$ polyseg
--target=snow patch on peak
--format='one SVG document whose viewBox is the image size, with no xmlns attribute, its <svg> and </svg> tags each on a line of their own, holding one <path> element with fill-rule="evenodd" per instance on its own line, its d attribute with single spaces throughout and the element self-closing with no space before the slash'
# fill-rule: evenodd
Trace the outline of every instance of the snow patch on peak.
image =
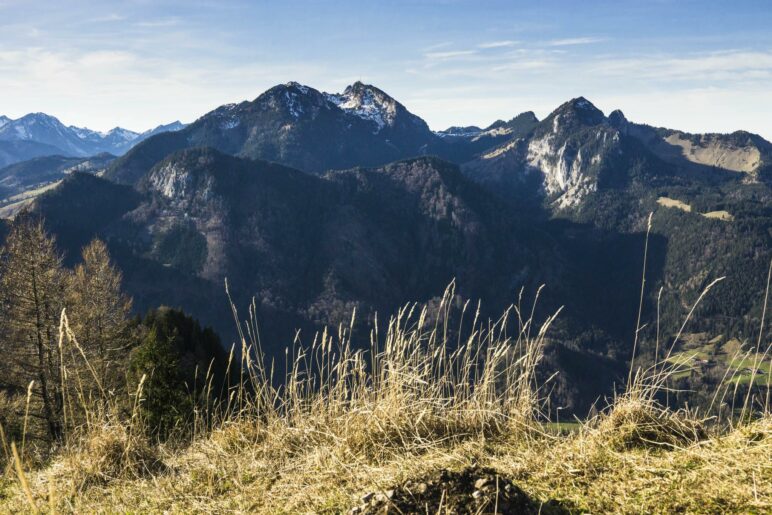
<svg viewBox="0 0 772 515">
<path fill-rule="evenodd" d="M 594 108 L 593 103 L 592 105 L 589 101 L 582 97 L 580 97 L 576 102 L 575 104 L 577 107 L 585 109 L 590 108 Z"/>
<path fill-rule="evenodd" d="M 306 86 L 294 81 L 290 81 L 284 85 L 288 88 L 292 88 L 296 89 L 301 93 L 306 95 L 309 91 L 309 87 Z"/>
<path fill-rule="evenodd" d="M 139 134 L 130 130 L 119 127 L 115 127 L 105 134 L 104 133 L 103 137 L 109 137 L 119 139 L 128 142 L 132 141 L 137 138 Z"/>
<path fill-rule="evenodd" d="M 237 112 L 236 113 L 239 104 L 231 103 L 222 106 L 212 113 L 218 121 L 218 125 L 221 130 L 228 130 L 236 128 L 240 125 L 240 118 Z"/>
<path fill-rule="evenodd" d="M 17 137 L 22 140 L 32 139 L 31 138 L 31 136 L 28 131 L 26 126 L 22 124 L 19 124 L 14 127 L 15 132 Z"/>
<path fill-rule="evenodd" d="M 106 137 L 109 133 L 93 131 L 87 128 L 83 128 L 74 126 L 67 127 L 72 131 L 73 131 L 76 136 L 81 139 L 92 139 L 96 137 L 102 138 Z"/>
<path fill-rule="evenodd" d="M 378 133 L 388 125 L 392 125 L 397 115 L 397 102 L 393 99 L 378 89 L 357 82 L 354 85 L 347 87 L 343 94 L 325 94 L 325 98 L 331 103 L 348 113 L 375 124 L 376 128 L 374 133 Z"/>
<path fill-rule="evenodd" d="M 56 118 L 50 115 L 38 112 L 39 113 L 31 113 L 15 121 L 15 125 L 22 125 L 26 127 L 41 126 L 51 128 L 59 131 L 65 129 L 64 125 Z"/>
<path fill-rule="evenodd" d="M 286 101 L 286 105 L 289 111 L 291 116 L 296 119 L 300 117 L 303 112 L 303 107 L 301 103 L 298 98 L 298 94 L 296 92 L 287 90 L 289 91 L 285 91 L 284 96 Z"/>
</svg>

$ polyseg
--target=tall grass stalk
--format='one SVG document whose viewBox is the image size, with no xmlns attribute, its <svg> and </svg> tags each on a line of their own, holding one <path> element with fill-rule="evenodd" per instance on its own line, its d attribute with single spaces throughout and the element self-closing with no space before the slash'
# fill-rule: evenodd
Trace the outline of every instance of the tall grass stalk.
<svg viewBox="0 0 772 515">
<path fill-rule="evenodd" d="M 273 367 L 267 367 L 261 348 L 254 309 L 250 309 L 248 321 L 239 321 L 237 308 L 231 304 L 240 331 L 244 376 L 235 396 L 239 400 L 229 419 L 247 417 L 267 427 L 279 422 L 293 428 L 301 428 L 310 424 L 327 432 L 337 430 L 342 438 L 360 438 L 365 446 L 399 445 L 416 449 L 442 438 L 459 438 L 503 431 L 504 427 L 524 429 L 532 425 L 540 409 L 536 370 L 542 358 L 547 331 L 558 313 L 548 317 L 532 337 L 534 308 L 527 320 L 518 306 L 511 306 L 500 319 L 489 324 L 481 322 L 478 308 L 469 323 L 466 304 L 459 310 L 454 307 L 455 285 L 451 284 L 445 292 L 435 312 L 417 304 L 406 305 L 392 317 L 382 338 L 374 327 L 368 346 L 357 345 L 352 339 L 357 316 L 355 312 L 347 325 L 340 324 L 335 331 L 324 330 L 316 335 L 308 347 L 301 346 L 296 338 L 287 350 L 288 360 L 284 378 L 276 382 Z M 512 337 L 507 335 L 507 327 L 513 314 L 518 325 Z M 458 326 L 452 326 L 456 314 Z"/>
</svg>

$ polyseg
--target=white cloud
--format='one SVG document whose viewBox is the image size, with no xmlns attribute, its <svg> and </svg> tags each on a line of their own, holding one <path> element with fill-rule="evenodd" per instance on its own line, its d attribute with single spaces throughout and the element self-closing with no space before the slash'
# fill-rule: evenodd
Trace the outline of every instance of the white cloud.
<svg viewBox="0 0 772 515">
<path fill-rule="evenodd" d="M 522 59 L 518 60 L 515 60 L 489 68 L 494 72 L 519 71 L 526 70 L 536 70 L 550 68 L 554 66 L 556 62 L 546 59 Z"/>
<path fill-rule="evenodd" d="M 590 37 L 578 37 L 572 38 L 558 39 L 552 40 L 547 43 L 548 46 L 570 46 L 590 44 L 601 42 L 606 40 L 604 38 Z"/>
<path fill-rule="evenodd" d="M 444 41 L 446 42 L 441 42 L 427 46 L 427 47 L 423 48 L 423 52 L 429 52 L 438 50 L 442 48 L 446 48 L 453 45 L 453 43 L 449 41 Z"/>
<path fill-rule="evenodd" d="M 478 52 L 471 50 L 457 50 L 455 51 L 431 52 L 424 53 L 424 57 L 430 60 L 445 60 L 474 55 Z"/>
<path fill-rule="evenodd" d="M 175 26 L 180 24 L 180 20 L 176 18 L 169 18 L 165 19 L 162 19 L 143 21 L 133 24 L 138 27 L 145 28 L 159 28 Z"/>
<path fill-rule="evenodd" d="M 491 49 L 512 47 L 517 45 L 519 41 L 509 40 L 503 40 L 501 41 L 494 41 L 482 43 L 478 44 L 478 48 L 485 49 Z"/>
<path fill-rule="evenodd" d="M 112 13 L 104 16 L 99 16 L 85 20 L 88 22 L 91 23 L 104 23 L 117 22 L 125 20 L 125 16 L 120 15 L 116 13 Z"/>
<path fill-rule="evenodd" d="M 177 119 L 191 121 L 208 111 L 224 103 L 253 99 L 265 89 L 293 78 L 311 84 L 319 84 L 329 73 L 321 65 L 301 63 L 290 65 L 254 61 L 236 65 L 221 62 L 174 60 L 143 55 L 128 51 L 97 51 L 93 52 L 55 51 L 40 48 L 0 51 L 0 112 L 16 119 L 28 112 L 43 111 L 58 117 L 65 123 L 105 130 L 120 125 L 133 130 L 142 130 Z"/>
<path fill-rule="evenodd" d="M 130 65 L 136 62 L 138 58 L 136 55 L 126 51 L 96 51 L 89 52 L 77 57 L 76 62 L 86 68 L 98 68 L 121 67 Z"/>
<path fill-rule="evenodd" d="M 591 65 L 593 72 L 621 76 L 634 74 L 638 77 L 652 79 L 701 81 L 726 80 L 735 82 L 744 80 L 767 79 L 772 75 L 772 52 L 746 51 L 726 51 L 694 54 L 684 57 L 676 57 L 669 55 L 654 55 L 631 58 L 601 58 Z"/>
</svg>

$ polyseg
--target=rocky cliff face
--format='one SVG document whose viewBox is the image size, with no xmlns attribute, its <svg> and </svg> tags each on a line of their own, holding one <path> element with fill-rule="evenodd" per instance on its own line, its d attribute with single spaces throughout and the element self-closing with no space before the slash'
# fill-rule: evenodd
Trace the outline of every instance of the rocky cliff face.
<svg viewBox="0 0 772 515">
<path fill-rule="evenodd" d="M 558 210 L 578 206 L 587 195 L 597 190 L 604 163 L 609 154 L 620 152 L 618 131 L 609 125 L 602 112 L 584 98 L 579 98 L 563 104 L 523 138 L 510 141 L 483 154 L 476 160 L 465 166 L 467 174 L 475 180 L 495 188 L 497 184 L 504 185 L 507 191 L 537 179 L 539 189 L 549 203 Z"/>
</svg>

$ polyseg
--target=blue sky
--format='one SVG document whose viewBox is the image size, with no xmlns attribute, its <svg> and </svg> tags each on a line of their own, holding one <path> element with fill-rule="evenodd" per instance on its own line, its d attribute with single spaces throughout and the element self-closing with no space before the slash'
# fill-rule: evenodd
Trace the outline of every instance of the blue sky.
<svg viewBox="0 0 772 515">
<path fill-rule="evenodd" d="M 606 112 L 620 107 L 631 120 L 697 132 L 747 129 L 772 138 L 772 5 L 767 1 L 542 1 L 457 0 L 377 1 L 241 1 L 189 0 L 67 1 L 0 0 L 0 113 L 13 117 L 41 110 L 72 124 L 103 130 L 119 125 L 139 131 L 175 119 L 190 121 L 221 104 L 254 98 L 272 85 L 294 80 L 332 93 L 358 79 L 379 86 L 439 130 L 453 124 L 485 124 L 531 109 L 541 118 L 565 100 L 582 94 Z"/>
</svg>

